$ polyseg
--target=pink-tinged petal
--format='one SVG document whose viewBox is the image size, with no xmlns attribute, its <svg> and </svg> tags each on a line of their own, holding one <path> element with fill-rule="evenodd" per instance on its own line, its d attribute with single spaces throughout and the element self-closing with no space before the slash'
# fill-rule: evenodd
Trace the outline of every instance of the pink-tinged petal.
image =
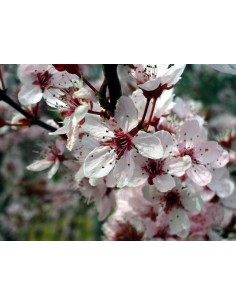
<svg viewBox="0 0 236 305">
<path fill-rule="evenodd" d="M 59 158 L 58 160 L 57 158 L 54 164 L 48 173 L 48 178 L 50 179 L 55 175 L 59 168 L 60 164 Z"/>
<path fill-rule="evenodd" d="M 137 127 L 138 123 L 138 113 L 136 108 L 131 98 L 123 96 L 118 100 L 115 113 L 115 118 L 119 126 L 123 131 L 127 132 L 131 130 L 136 127 Z"/>
<path fill-rule="evenodd" d="M 44 170 L 48 168 L 54 163 L 53 161 L 49 161 L 45 159 L 41 160 L 36 161 L 30 165 L 26 167 L 26 169 L 32 171 L 36 171 L 36 172 Z"/>
<path fill-rule="evenodd" d="M 140 88 L 144 90 L 145 91 L 153 91 L 157 89 L 161 83 L 161 79 L 159 76 L 158 78 L 149 80 L 143 84 L 140 84 L 139 87 Z"/>
<path fill-rule="evenodd" d="M 177 135 L 178 142 L 180 142 L 181 146 L 187 148 L 192 148 L 198 143 L 199 143 L 201 136 L 201 130 L 199 124 L 197 120 L 187 120 L 180 128 L 180 130 Z"/>
<path fill-rule="evenodd" d="M 162 145 L 163 149 L 164 152 L 163 157 L 164 158 L 168 157 L 172 151 L 173 145 L 173 139 L 170 133 L 166 131 L 159 131 L 153 134 L 160 140 L 160 141 Z"/>
<path fill-rule="evenodd" d="M 192 164 L 191 158 L 189 156 L 185 156 L 183 157 L 179 157 L 167 158 L 165 161 L 163 168 L 163 170 L 171 175 L 173 175 L 179 177 L 183 176 L 185 174 L 186 170 L 190 168 Z"/>
<path fill-rule="evenodd" d="M 138 151 L 142 156 L 152 159 L 159 159 L 163 157 L 163 149 L 160 141 L 155 135 L 147 133 L 143 131 L 139 131 L 137 135 L 133 138 L 133 142 Z"/>
<path fill-rule="evenodd" d="M 41 87 L 35 86 L 27 86 L 23 85 L 20 90 L 19 94 L 18 95 L 19 100 L 22 105 L 28 105 L 35 104 L 41 101 L 43 94 L 40 88 Z"/>
<path fill-rule="evenodd" d="M 201 198 L 204 202 L 208 202 L 209 201 L 215 196 L 215 192 L 208 188 L 209 187 L 204 187 L 201 191 L 200 189 L 200 194 Z"/>
<path fill-rule="evenodd" d="M 130 152 L 128 152 L 120 158 L 117 162 L 114 169 L 113 170 L 113 175 L 115 178 L 117 182 L 117 187 L 120 188 L 127 186 L 128 183 L 131 179 L 133 175 L 134 169 L 134 162 Z"/>
<path fill-rule="evenodd" d="M 222 148 L 217 142 L 213 141 L 207 141 L 207 142 L 199 144 L 197 146 L 194 152 L 194 157 L 203 164 L 206 164 L 214 162 L 222 155 L 223 150 Z"/>
<path fill-rule="evenodd" d="M 85 122 L 82 126 L 82 129 L 87 132 L 91 135 L 97 138 L 103 139 L 104 136 L 104 140 L 114 137 L 114 133 L 108 128 L 112 128 L 110 127 L 108 121 L 106 125 L 102 122 L 101 118 L 92 114 L 86 114 L 85 118 Z"/>
<path fill-rule="evenodd" d="M 190 222 L 187 214 L 183 209 L 177 208 L 173 208 L 171 212 L 168 215 L 169 222 L 170 228 L 170 233 L 174 235 L 175 234 L 183 238 L 187 237 L 190 227 Z"/>
<path fill-rule="evenodd" d="M 95 201 L 96 206 L 98 213 L 99 213 L 98 218 L 99 221 L 103 221 L 108 215 L 110 213 L 111 209 L 115 207 L 115 203 L 112 199 L 112 198 L 105 196 L 105 197 L 99 200 Z"/>
<path fill-rule="evenodd" d="M 59 150 L 59 154 L 63 154 L 65 150 L 65 147 L 66 141 L 61 139 L 60 137 L 59 139 L 57 139 L 55 144 L 56 144 L 57 149 Z"/>
<path fill-rule="evenodd" d="M 227 165 L 229 161 L 229 153 L 225 150 L 224 149 L 221 155 L 216 161 L 211 164 L 212 167 L 215 168 L 221 168 Z"/>
<path fill-rule="evenodd" d="M 113 171 L 112 171 L 106 176 L 105 180 L 106 182 L 106 186 L 112 188 L 116 186 L 116 180 L 113 174 Z"/>
<path fill-rule="evenodd" d="M 175 181 L 172 177 L 171 175 L 167 174 L 163 174 L 163 175 L 155 177 L 153 180 L 153 182 L 157 189 L 158 190 L 161 192 L 167 192 L 174 188 L 175 186 Z"/>
<path fill-rule="evenodd" d="M 212 178 L 212 174 L 211 173 L 204 165 L 198 164 L 193 164 L 191 168 L 189 168 L 186 172 L 189 178 L 195 183 L 200 186 L 204 186 L 210 183 Z"/>
<path fill-rule="evenodd" d="M 100 178 L 105 176 L 112 170 L 115 165 L 116 159 L 116 153 L 108 147 L 106 145 L 105 147 L 101 146 L 96 148 L 91 152 L 89 154 L 85 160 L 84 163 L 84 173 L 86 177 L 93 178 Z"/>
</svg>

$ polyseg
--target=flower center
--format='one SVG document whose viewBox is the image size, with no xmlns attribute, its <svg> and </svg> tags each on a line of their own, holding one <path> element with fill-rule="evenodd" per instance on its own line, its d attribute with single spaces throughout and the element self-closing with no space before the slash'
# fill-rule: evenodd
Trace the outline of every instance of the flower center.
<svg viewBox="0 0 236 305">
<path fill-rule="evenodd" d="M 183 206 L 181 202 L 180 195 L 177 190 L 172 190 L 168 192 L 161 198 L 161 205 L 163 206 L 164 210 L 164 211 L 167 215 L 173 208 L 182 208 L 183 210 Z"/>
<path fill-rule="evenodd" d="M 143 168 L 146 172 L 148 175 L 148 183 L 151 185 L 153 185 L 153 180 L 156 176 L 161 175 L 164 173 L 163 168 L 164 160 L 154 160 L 148 159 L 145 166 Z"/>
<path fill-rule="evenodd" d="M 120 159 L 124 154 L 126 152 L 132 149 L 133 144 L 132 143 L 132 137 L 130 134 L 126 133 L 125 133 L 121 130 L 117 130 L 119 131 L 115 131 L 115 137 L 112 138 L 107 141 L 101 143 L 101 145 L 106 146 L 110 146 L 110 147 L 115 149 L 115 151 L 117 154 L 117 159 Z"/>
<path fill-rule="evenodd" d="M 142 232 L 138 232 L 131 224 L 127 223 L 123 223 L 122 225 L 121 223 L 113 239 L 117 241 L 140 241 L 143 239 L 144 233 Z"/>
<path fill-rule="evenodd" d="M 45 72 L 38 73 L 36 74 L 37 78 L 38 79 L 33 82 L 34 85 L 39 85 L 43 93 L 45 90 L 45 89 L 51 85 L 51 81 L 50 81 L 52 76 L 53 75 L 48 72 L 50 71 L 43 71 Z"/>
</svg>

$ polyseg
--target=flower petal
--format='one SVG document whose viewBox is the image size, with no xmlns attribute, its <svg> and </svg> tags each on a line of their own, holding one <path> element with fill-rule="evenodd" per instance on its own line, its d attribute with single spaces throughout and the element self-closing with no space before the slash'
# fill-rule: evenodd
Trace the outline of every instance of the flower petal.
<svg viewBox="0 0 236 305">
<path fill-rule="evenodd" d="M 117 187 L 120 188 L 121 188 L 127 185 L 131 178 L 132 178 L 134 170 L 134 162 L 130 152 L 128 152 L 118 160 L 113 171 L 113 174 L 117 182 Z"/>
<path fill-rule="evenodd" d="M 164 153 L 163 156 L 163 158 L 165 158 L 170 155 L 171 151 L 172 153 L 173 143 L 173 139 L 170 133 L 166 131 L 159 131 L 153 134 L 160 140 L 160 141 L 162 145 Z"/>
<path fill-rule="evenodd" d="M 190 222 L 186 212 L 182 209 L 178 208 L 173 208 L 169 214 L 168 215 L 169 222 L 170 228 L 170 233 L 178 235 L 180 237 L 184 238 L 188 235 L 190 227 Z"/>
<path fill-rule="evenodd" d="M 212 176 L 211 172 L 203 165 L 199 164 L 195 164 L 190 168 L 186 171 L 186 172 L 189 178 L 198 185 L 200 186 L 204 186 L 211 182 Z"/>
<path fill-rule="evenodd" d="M 194 157 L 203 164 L 206 164 L 214 162 L 222 155 L 223 150 L 222 148 L 217 142 L 213 141 L 207 141 L 207 142 L 199 144 L 197 146 L 194 153 Z"/>
<path fill-rule="evenodd" d="M 155 135 L 147 133 L 143 131 L 139 131 L 137 135 L 133 138 L 133 142 L 135 146 L 138 150 L 141 155 L 148 158 L 153 159 L 159 159 L 163 157 L 163 149 L 160 141 Z"/>
<path fill-rule="evenodd" d="M 23 85 L 20 90 L 20 91 L 18 95 L 19 100 L 22 105 L 29 105 L 39 103 L 43 96 L 43 94 L 41 90 L 40 87 L 36 86 L 29 86 Z"/>
<path fill-rule="evenodd" d="M 54 164 L 48 173 L 48 178 L 50 179 L 55 175 L 59 168 L 60 164 L 59 158 L 58 160 L 57 158 Z"/>
<path fill-rule="evenodd" d="M 48 168 L 54 163 L 53 161 L 49 161 L 45 159 L 41 160 L 36 161 L 30 165 L 26 167 L 26 169 L 32 171 L 37 171 L 35 172 L 41 171 Z"/>
<path fill-rule="evenodd" d="M 86 177 L 93 178 L 98 178 L 106 176 L 112 169 L 114 167 L 116 160 L 116 153 L 108 147 L 101 146 L 96 148 L 91 152 L 89 154 L 86 158 L 84 162 L 84 173 Z"/>
<path fill-rule="evenodd" d="M 91 135 L 97 138 L 101 138 L 105 137 L 105 138 L 109 137 L 110 138 L 114 136 L 114 133 L 110 130 L 108 129 L 112 128 L 110 127 L 108 121 L 106 125 L 102 122 L 101 118 L 92 114 L 86 114 L 85 118 L 85 122 L 82 126 L 82 129 L 87 132 Z"/>
<path fill-rule="evenodd" d="M 171 175 L 176 175 L 174 176 L 180 177 L 184 175 L 186 171 L 186 170 L 190 168 L 192 163 L 191 159 L 189 156 L 186 156 L 182 157 L 166 158 L 163 168 L 163 170 Z"/>
<path fill-rule="evenodd" d="M 136 108 L 132 99 L 128 97 L 123 96 L 118 100 L 115 113 L 115 118 L 119 126 L 123 131 L 127 132 L 131 130 L 136 127 L 137 127 L 138 123 L 138 113 Z"/>
<path fill-rule="evenodd" d="M 175 180 L 170 176 L 172 175 L 167 174 L 163 174 L 163 175 L 155 177 L 153 180 L 153 182 L 157 189 L 158 190 L 161 192 L 165 192 L 169 191 L 175 187 Z"/>
</svg>

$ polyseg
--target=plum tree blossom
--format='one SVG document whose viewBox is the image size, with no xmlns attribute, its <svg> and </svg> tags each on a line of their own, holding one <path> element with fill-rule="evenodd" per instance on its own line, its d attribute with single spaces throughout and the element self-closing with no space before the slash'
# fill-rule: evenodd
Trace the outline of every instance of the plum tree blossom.
<svg viewBox="0 0 236 305">
<path fill-rule="evenodd" d="M 55 104 L 55 98 L 63 94 L 61 90 L 63 88 L 67 88 L 71 86 L 71 82 L 72 78 L 70 76 L 67 72 L 59 72 L 51 65 L 20 65 L 18 72 L 19 79 L 22 83 L 21 89 L 19 93 L 19 101 L 24 105 L 29 105 L 37 103 L 43 98 L 50 104 Z M 77 79 L 77 75 L 73 75 L 73 78 Z"/>
<path fill-rule="evenodd" d="M 63 153 L 65 148 L 64 141 L 58 140 L 57 139 L 56 143 L 50 146 L 45 150 L 43 154 L 44 158 L 40 160 L 38 160 L 27 166 L 27 170 L 38 172 L 46 169 L 51 168 L 49 172 L 48 173 L 48 177 L 49 179 L 53 177 L 59 169 L 60 163 L 64 161 L 64 158 Z"/>
<path fill-rule="evenodd" d="M 187 120 L 180 128 L 180 129 L 176 135 L 177 141 L 177 150 L 176 155 L 181 156 L 188 156 L 191 158 L 192 164 L 190 168 L 186 172 L 187 176 L 194 182 L 199 185 L 202 186 L 206 185 L 211 182 L 212 175 L 208 167 L 211 163 L 216 162 L 221 155 L 222 155 L 223 149 L 217 142 L 213 141 L 206 141 L 206 136 L 204 128 L 199 126 L 198 120 Z"/>
<path fill-rule="evenodd" d="M 85 122 L 82 127 L 87 132 L 97 140 L 97 147 L 90 152 L 84 162 L 84 175 L 91 178 L 100 178 L 105 176 L 112 172 L 117 181 L 118 185 L 126 186 L 134 171 L 134 162 L 132 153 L 135 151 L 141 155 L 153 159 L 158 159 L 162 157 L 163 153 L 163 149 L 159 139 L 154 135 L 138 130 L 138 118 L 137 111 L 131 99 L 127 97 L 122 97 L 118 100 L 115 118 L 116 122 L 113 127 L 108 121 L 102 122 L 100 118 L 95 117 L 89 114 L 85 115 Z"/>
</svg>

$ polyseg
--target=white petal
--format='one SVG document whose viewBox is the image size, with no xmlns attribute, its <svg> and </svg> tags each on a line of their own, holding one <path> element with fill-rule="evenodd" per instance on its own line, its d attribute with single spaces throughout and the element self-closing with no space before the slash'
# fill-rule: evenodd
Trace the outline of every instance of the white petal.
<svg viewBox="0 0 236 305">
<path fill-rule="evenodd" d="M 139 131 L 137 135 L 133 138 L 133 142 L 135 146 L 138 150 L 141 155 L 148 158 L 155 159 L 159 159 L 163 157 L 163 149 L 160 141 L 155 135 L 151 134 L 149 134 L 143 131 Z"/>
<path fill-rule="evenodd" d="M 137 127 L 138 123 L 138 115 L 137 110 L 131 98 L 123 96 L 118 100 L 115 113 L 115 118 L 119 126 L 123 131 L 127 132 L 131 130 L 136 127 Z"/>
<path fill-rule="evenodd" d="M 194 157 L 198 160 L 203 164 L 206 164 L 214 162 L 220 157 L 223 151 L 222 147 L 216 142 L 214 141 L 207 141 L 207 142 L 199 144 L 197 146 L 194 153 Z"/>
<path fill-rule="evenodd" d="M 161 80 L 159 76 L 158 78 L 154 79 L 152 79 L 148 81 L 143 84 L 139 85 L 140 88 L 146 91 L 153 91 L 158 88 L 161 82 Z"/>
<path fill-rule="evenodd" d="M 200 186 L 204 186 L 211 182 L 212 176 L 211 172 L 203 165 L 197 164 L 193 164 L 191 168 L 189 168 L 186 172 L 189 178 L 198 185 Z"/>
<path fill-rule="evenodd" d="M 59 159 L 56 159 L 56 161 L 48 173 L 48 178 L 51 179 L 55 174 L 57 172 L 60 165 L 60 163 Z"/>
<path fill-rule="evenodd" d="M 179 157 L 167 158 L 165 161 L 163 168 L 164 171 L 167 172 L 172 175 L 179 177 L 183 176 L 185 174 L 186 170 L 190 168 L 192 163 L 191 159 L 189 156 L 185 156 L 183 157 Z"/>
<path fill-rule="evenodd" d="M 98 138 L 104 138 L 102 137 L 109 138 L 110 138 L 114 136 L 114 134 L 106 125 L 108 125 L 108 123 L 105 125 L 102 121 L 101 118 L 95 115 L 90 114 L 86 114 L 85 118 L 85 122 L 82 126 L 82 129 L 91 135 Z"/>
<path fill-rule="evenodd" d="M 153 182 L 157 189 L 158 190 L 161 192 L 165 192 L 169 191 L 175 187 L 175 180 L 170 176 L 172 175 L 167 174 L 163 174 L 163 175 L 156 177 L 153 180 Z"/>
<path fill-rule="evenodd" d="M 76 108 L 73 116 L 73 120 L 74 120 L 73 124 L 78 124 L 85 116 L 89 109 L 89 104 L 87 103 L 85 103 L 81 105 Z"/>
<path fill-rule="evenodd" d="M 181 127 L 179 132 L 177 135 L 178 140 L 182 145 L 184 147 L 188 148 L 192 148 L 200 141 L 201 137 L 201 132 L 199 124 L 197 120 L 187 120 Z"/>
<path fill-rule="evenodd" d="M 41 160 L 36 161 L 30 165 L 26 167 L 27 170 L 34 171 L 41 171 L 48 168 L 54 163 L 53 161 L 49 161 L 45 159 Z"/>
<path fill-rule="evenodd" d="M 182 74 L 186 66 L 185 64 L 175 64 L 167 70 L 167 72 L 163 75 L 162 80 L 162 84 L 167 84 L 169 86 L 175 85 L 179 80 L 182 77 L 180 77 Z"/>
<path fill-rule="evenodd" d="M 197 211 L 200 212 L 203 206 L 203 202 L 200 197 L 196 192 L 193 192 L 189 189 L 185 189 L 180 193 L 181 199 L 181 201 L 183 205 L 186 210 L 192 212 Z"/>
<path fill-rule="evenodd" d="M 112 169 L 114 167 L 116 160 L 116 153 L 108 147 L 101 146 L 96 148 L 91 152 L 89 154 L 85 160 L 84 163 L 84 173 L 86 177 L 93 178 L 98 178 L 106 176 Z"/>
<path fill-rule="evenodd" d="M 42 98 L 43 96 L 43 94 L 40 88 L 41 87 L 35 86 L 27 86 L 23 85 L 18 95 L 19 100 L 22 105 L 29 105 L 38 103 Z"/>
<path fill-rule="evenodd" d="M 166 131 L 159 131 L 153 134 L 157 137 L 158 137 L 162 145 L 164 153 L 163 156 L 163 158 L 166 158 L 172 152 L 173 144 L 173 139 L 170 133 Z"/>
<path fill-rule="evenodd" d="M 170 233 L 178 235 L 180 237 L 184 238 L 188 235 L 190 227 L 190 222 L 186 212 L 182 209 L 178 208 L 173 208 L 171 212 L 168 215 L 169 222 L 170 228 Z"/>
<path fill-rule="evenodd" d="M 229 161 L 229 153 L 225 150 L 224 149 L 221 155 L 216 161 L 211 164 L 212 167 L 217 168 L 221 168 L 227 165 Z"/>
<path fill-rule="evenodd" d="M 117 187 L 120 188 L 126 186 L 131 179 L 133 175 L 134 169 L 134 162 L 130 152 L 128 152 L 120 158 L 117 162 L 113 171 L 113 174 L 117 182 Z"/>
</svg>

